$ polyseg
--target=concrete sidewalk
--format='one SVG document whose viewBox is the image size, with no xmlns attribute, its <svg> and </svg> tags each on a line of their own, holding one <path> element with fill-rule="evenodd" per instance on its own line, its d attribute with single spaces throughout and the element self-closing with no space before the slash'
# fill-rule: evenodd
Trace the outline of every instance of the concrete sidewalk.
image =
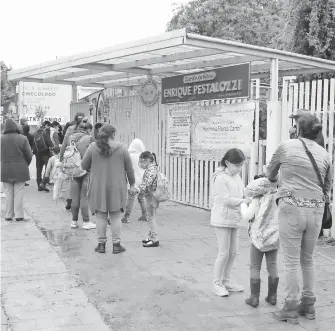
<svg viewBox="0 0 335 331">
<path fill-rule="evenodd" d="M 209 225 L 209 212 L 168 202 L 157 211 L 161 247 L 148 249 L 142 247 L 140 240 L 146 236 L 148 224 L 135 221 L 140 214 L 135 210 L 131 224 L 123 226 L 123 243 L 128 250 L 123 254 L 113 256 L 110 241 L 105 254 L 95 254 L 96 235 L 94 230 L 70 229 L 71 214 L 64 210 L 64 204 L 52 202 L 51 193 L 37 192 L 34 184 L 26 189 L 26 209 L 38 226 L 39 230 L 31 220 L 23 224 L 7 223 L 2 225 L 2 235 L 5 252 L 3 264 L 10 268 L 3 274 L 3 303 L 10 321 L 17 330 L 26 330 L 19 327 L 21 320 L 34 317 L 35 324 L 31 322 L 36 329 L 45 327 L 48 319 L 52 328 L 60 315 L 67 326 L 57 326 L 56 330 L 71 330 L 69 323 L 89 323 L 92 314 L 103 327 L 100 316 L 111 330 L 145 330 L 152 329 L 172 331 L 199 330 L 267 331 L 276 330 L 312 330 L 327 331 L 334 330 L 335 316 L 335 263 L 333 255 L 335 248 L 325 249 L 316 254 L 317 276 L 317 320 L 309 321 L 301 318 L 298 326 L 277 322 L 270 314 L 277 308 L 268 305 L 264 300 L 267 288 L 265 265 L 263 266 L 261 304 L 256 310 L 243 302 L 249 291 L 249 241 L 245 230 L 241 230 L 239 255 L 233 273 L 235 281 L 245 286 L 245 293 L 232 294 L 229 298 L 214 297 L 211 290 L 213 264 L 218 250 L 213 230 Z M 279 287 L 279 308 L 284 298 L 283 265 L 280 253 L 279 264 L 281 281 Z M 27 313 L 28 304 L 34 304 L 39 311 L 32 316 Z M 81 314 L 83 305 L 90 308 L 86 314 Z M 84 330 L 82 325 L 75 330 Z M 98 317 L 94 306 L 100 312 Z M 31 253 L 36 257 L 31 261 Z M 24 297 L 17 301 L 19 295 Z M 90 330 L 105 330 L 100 328 Z"/>
<path fill-rule="evenodd" d="M 87 296 L 67 270 L 57 253 L 43 235 L 31 218 L 25 222 L 7 222 L 1 216 L 1 266 L 2 304 L 8 318 L 11 331 L 20 331 L 51 330 L 57 331 L 92 330 L 109 330 L 97 310 L 89 301 Z"/>
</svg>

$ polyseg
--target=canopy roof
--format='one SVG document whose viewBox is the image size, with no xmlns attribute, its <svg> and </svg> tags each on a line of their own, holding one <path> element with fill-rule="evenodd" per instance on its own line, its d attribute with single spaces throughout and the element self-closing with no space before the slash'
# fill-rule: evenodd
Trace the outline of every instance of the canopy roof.
<svg viewBox="0 0 335 331">
<path fill-rule="evenodd" d="M 273 49 L 187 33 L 185 29 L 165 33 L 158 36 L 95 51 L 83 53 L 8 72 L 8 80 L 75 85 L 80 86 L 105 88 L 109 87 L 118 88 L 132 88 L 141 84 L 147 77 L 151 77 L 158 81 L 163 77 L 209 70 L 219 67 L 247 62 L 251 62 L 251 78 L 268 77 L 270 70 L 270 59 L 279 59 L 279 75 L 284 76 L 335 71 L 335 62 L 331 61 Z"/>
</svg>

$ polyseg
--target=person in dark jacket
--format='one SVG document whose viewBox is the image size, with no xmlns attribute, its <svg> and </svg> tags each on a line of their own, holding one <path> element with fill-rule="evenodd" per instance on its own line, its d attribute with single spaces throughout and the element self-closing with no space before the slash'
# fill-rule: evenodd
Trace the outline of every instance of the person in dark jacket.
<svg viewBox="0 0 335 331">
<path fill-rule="evenodd" d="M 44 121 L 42 125 L 34 134 L 34 139 L 33 152 L 36 158 L 36 163 L 37 179 L 38 191 L 45 191 L 50 192 L 46 187 L 44 188 L 40 186 L 42 179 L 42 175 L 43 167 L 47 168 L 48 161 L 51 156 L 51 151 L 54 147 L 50 137 L 50 131 L 51 123 L 48 121 Z"/>
<path fill-rule="evenodd" d="M 31 148 L 32 149 L 33 149 L 34 139 L 33 135 L 31 134 L 30 133 L 30 126 L 27 124 L 26 124 L 22 127 L 23 133 L 23 135 L 27 137 L 29 144 Z"/>
<path fill-rule="evenodd" d="M 21 134 L 21 129 L 17 123 L 12 119 L 7 119 L 5 123 L 4 130 L 1 139 L 1 182 L 3 182 L 3 186 L 6 196 L 5 218 L 8 222 L 15 217 L 17 221 L 23 221 L 24 219 L 23 197 L 24 193 L 25 182 L 30 180 L 29 168 L 32 158 L 32 152 L 27 137 Z"/>
</svg>

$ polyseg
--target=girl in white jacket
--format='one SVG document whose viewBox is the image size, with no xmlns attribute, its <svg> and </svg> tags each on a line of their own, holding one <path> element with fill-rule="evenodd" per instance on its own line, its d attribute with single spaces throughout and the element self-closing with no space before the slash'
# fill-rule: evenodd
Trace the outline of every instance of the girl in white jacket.
<svg viewBox="0 0 335 331">
<path fill-rule="evenodd" d="M 249 226 L 248 231 L 251 243 L 250 254 L 250 283 L 251 295 L 245 302 L 252 307 L 256 307 L 259 305 L 260 287 L 261 284 L 260 273 L 263 257 L 265 254 L 268 273 L 268 294 L 265 300 L 275 306 L 277 302 L 277 289 L 279 280 L 277 266 L 277 257 L 279 242 L 279 233 L 278 220 L 276 212 L 276 200 L 277 184 L 271 182 L 263 176 L 257 176 L 254 181 L 250 182 L 245 191 L 246 197 L 253 199 L 249 206 L 245 204 L 241 204 L 241 211 L 243 219 L 249 222 Z"/>
<path fill-rule="evenodd" d="M 238 149 L 231 149 L 226 153 L 221 162 L 221 167 L 215 173 L 212 180 L 212 199 L 213 203 L 211 211 L 211 225 L 214 227 L 218 243 L 218 254 L 216 259 L 214 268 L 213 293 L 219 296 L 228 296 L 230 292 L 239 292 L 243 291 L 243 287 L 232 282 L 231 277 L 233 266 L 238 250 L 238 243 L 239 229 L 242 217 L 240 207 L 243 202 L 248 203 L 251 201 L 243 199 L 244 190 L 244 186 L 241 178 L 239 174 L 245 161 L 245 157 L 242 151 Z"/>
<path fill-rule="evenodd" d="M 135 184 L 137 188 L 142 182 L 144 171 L 143 169 L 139 167 L 139 155 L 145 151 L 145 147 L 143 143 L 140 139 L 136 138 L 131 142 L 128 150 L 131 158 L 134 170 L 135 180 Z M 129 223 L 134 201 L 136 197 L 136 193 L 131 193 L 133 192 L 128 191 L 128 196 L 125 214 L 122 219 L 122 223 Z M 143 194 L 139 193 L 137 199 L 141 208 L 142 214 L 138 221 L 147 221 L 147 215 L 145 199 Z"/>
</svg>

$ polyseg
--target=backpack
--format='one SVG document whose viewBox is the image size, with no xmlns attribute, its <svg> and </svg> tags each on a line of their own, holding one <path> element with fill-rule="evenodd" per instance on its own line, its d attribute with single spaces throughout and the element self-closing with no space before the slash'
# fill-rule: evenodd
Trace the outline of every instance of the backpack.
<svg viewBox="0 0 335 331">
<path fill-rule="evenodd" d="M 163 174 L 164 173 L 158 172 L 157 177 L 157 187 L 155 191 L 153 193 L 154 197 L 156 198 L 158 202 L 164 202 L 170 199 L 170 183 L 169 179 Z"/>
<path fill-rule="evenodd" d="M 35 149 L 37 153 L 45 151 L 49 149 L 45 141 L 44 135 L 45 131 L 43 130 L 39 130 L 35 132 L 33 138 L 34 136 L 34 149 Z"/>
<path fill-rule="evenodd" d="M 81 156 L 79 151 L 77 147 L 78 143 L 86 136 L 84 134 L 77 142 L 73 140 L 69 142 L 71 144 L 67 147 L 66 147 L 63 158 L 63 172 L 68 176 L 72 178 L 80 177 L 84 176 L 87 172 L 81 168 Z"/>
</svg>

